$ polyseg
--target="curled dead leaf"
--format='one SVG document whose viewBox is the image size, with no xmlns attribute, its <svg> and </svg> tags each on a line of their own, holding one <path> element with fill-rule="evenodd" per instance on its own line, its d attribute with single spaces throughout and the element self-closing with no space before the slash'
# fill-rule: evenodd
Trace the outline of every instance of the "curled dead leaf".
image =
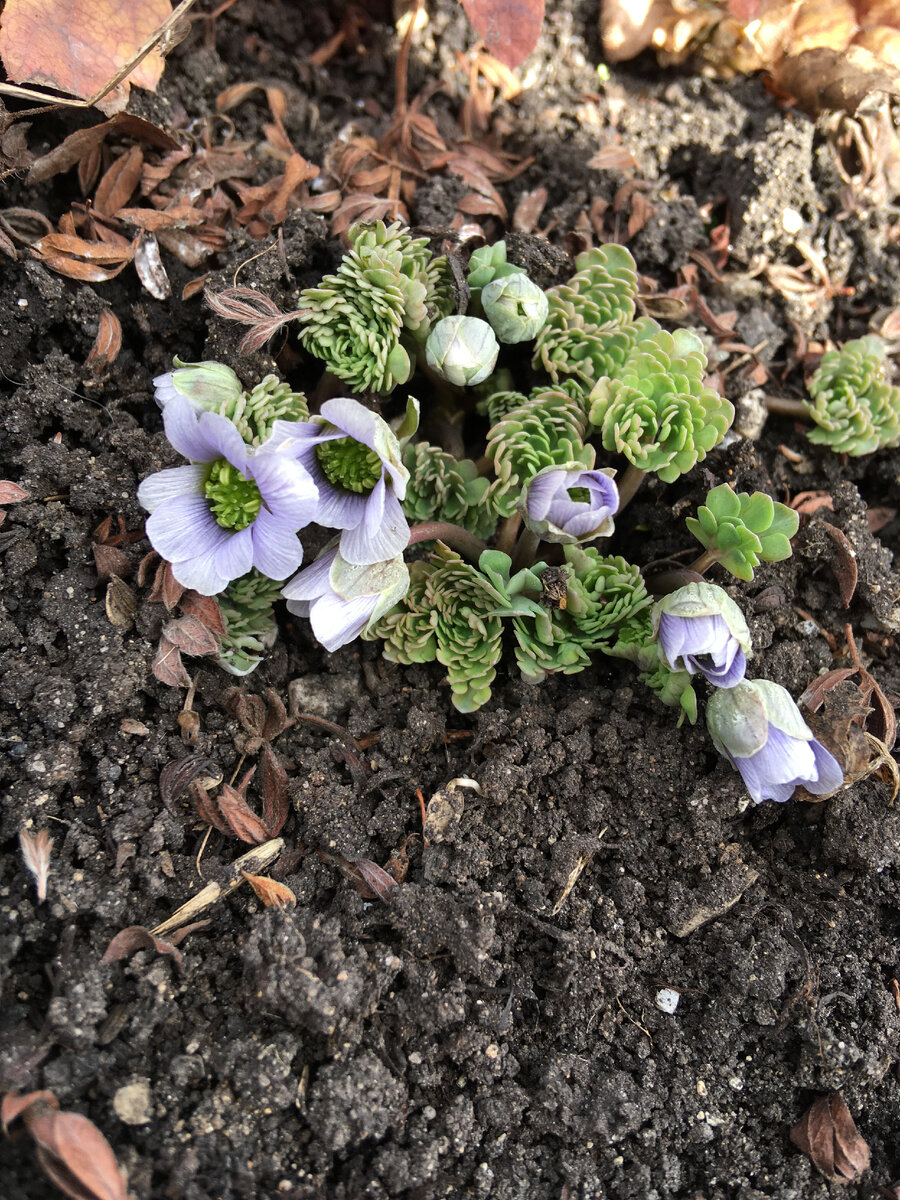
<svg viewBox="0 0 900 1200">
<path fill-rule="evenodd" d="M 111 574 L 107 586 L 105 600 L 106 614 L 111 624 L 121 627 L 128 628 L 132 625 L 137 606 L 137 600 L 134 592 L 117 574 Z M 110 547 L 97 547 L 102 551 L 108 551 Z"/>
<path fill-rule="evenodd" d="M 297 905 L 296 895 L 285 885 L 268 877 L 255 875 L 242 870 L 241 874 L 247 881 L 259 899 L 268 907 L 281 907 L 288 904 Z"/>
<path fill-rule="evenodd" d="M 840 1093 L 834 1092 L 827 1096 L 819 1097 L 790 1132 L 791 1141 L 808 1156 L 819 1171 L 832 1182 L 849 1183 L 870 1167 L 870 1153 L 868 1145 L 858 1132 L 852 1117 Z"/>
<path fill-rule="evenodd" d="M 845 608 L 849 608 L 850 603 L 855 592 L 858 578 L 858 564 L 856 551 L 846 534 L 834 525 L 823 521 L 822 526 L 836 546 L 836 557 L 832 567 L 839 586 L 841 598 Z"/>
<path fill-rule="evenodd" d="M 96 338 L 86 360 L 86 365 L 99 374 L 113 363 L 121 350 L 122 342 L 122 328 L 119 319 L 109 308 L 101 310 Z"/>
<path fill-rule="evenodd" d="M 171 956 L 180 970 L 183 965 L 182 956 L 173 943 L 156 937 L 144 926 L 132 926 L 124 929 L 114 936 L 100 960 L 101 965 L 117 962 L 130 956 L 140 950 L 150 949 L 155 950 L 157 954 Z"/>
</svg>

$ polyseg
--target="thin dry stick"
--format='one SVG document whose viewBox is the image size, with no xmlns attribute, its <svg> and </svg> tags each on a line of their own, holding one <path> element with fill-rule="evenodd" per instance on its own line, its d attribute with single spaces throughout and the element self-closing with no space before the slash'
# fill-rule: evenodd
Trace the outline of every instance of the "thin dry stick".
<svg viewBox="0 0 900 1200">
<path fill-rule="evenodd" d="M 224 884 L 213 882 L 209 884 L 188 901 L 169 918 L 151 931 L 154 936 L 163 936 L 193 920 L 201 913 L 233 891 L 244 882 L 243 870 L 250 874 L 258 874 L 270 866 L 281 854 L 285 845 L 284 839 L 276 838 L 256 846 L 232 863 L 227 880 Z"/>
<path fill-rule="evenodd" d="M 0 93 L 41 101 L 49 101 L 55 105 L 85 108 L 93 106 L 122 82 L 143 60 L 152 50 L 162 43 L 161 53 L 165 54 L 175 46 L 182 38 L 174 36 L 175 28 L 193 5 L 196 0 L 183 0 L 140 48 L 100 90 L 88 99 L 73 99 L 55 96 L 51 93 L 14 84 L 0 83 Z"/>
</svg>

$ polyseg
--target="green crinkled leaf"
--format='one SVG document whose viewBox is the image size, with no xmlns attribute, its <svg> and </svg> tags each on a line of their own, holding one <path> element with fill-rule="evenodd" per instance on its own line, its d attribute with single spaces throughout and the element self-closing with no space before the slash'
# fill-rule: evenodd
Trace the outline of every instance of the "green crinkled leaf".
<svg viewBox="0 0 900 1200">
<path fill-rule="evenodd" d="M 804 402 L 808 415 L 817 427 L 806 435 L 812 443 L 827 445 L 834 451 L 856 457 L 900 444 L 900 390 L 888 381 L 885 343 L 872 335 L 846 343 L 840 351 L 828 351 L 823 357 L 809 384 L 810 400 Z"/>
<path fill-rule="evenodd" d="M 491 484 L 488 478 L 479 475 L 477 465 L 469 459 L 458 460 L 440 448 L 425 442 L 407 443 L 402 460 L 410 474 L 403 506 L 404 513 L 411 522 L 446 521 L 459 525 L 480 538 L 492 536 L 499 516 L 487 497 Z"/>
</svg>

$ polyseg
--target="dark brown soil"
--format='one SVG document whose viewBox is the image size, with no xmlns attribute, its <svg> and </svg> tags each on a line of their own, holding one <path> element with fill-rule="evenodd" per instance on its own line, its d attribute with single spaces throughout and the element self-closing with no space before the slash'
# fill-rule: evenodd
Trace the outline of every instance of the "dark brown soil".
<svg viewBox="0 0 900 1200">
<path fill-rule="evenodd" d="M 900 812 L 873 777 L 823 803 L 748 808 L 740 779 L 715 753 L 702 725 L 683 728 L 615 661 L 531 688 L 518 681 L 510 655 L 488 706 L 470 718 L 453 710 L 438 667 L 392 667 L 367 643 L 326 656 L 303 623 L 282 614 L 282 639 L 249 688 L 295 689 L 299 706 L 372 741 L 359 762 L 323 731 L 300 723 L 278 741 L 293 780 L 285 881 L 298 896 L 296 910 L 266 911 L 245 886 L 205 914 L 211 922 L 183 942 L 183 966 L 145 951 L 114 965 L 99 965 L 110 938 L 127 925 L 155 926 L 243 851 L 216 833 L 195 866 L 205 830 L 185 801 L 164 808 L 157 783 L 164 765 L 187 754 L 176 719 L 185 694 L 157 683 L 149 669 L 163 610 L 142 600 L 133 629 L 109 623 L 90 547 L 91 531 L 111 513 L 140 529 L 136 484 L 170 456 L 149 382 L 173 358 L 223 357 L 251 379 L 272 368 L 264 353 L 238 360 L 235 333 L 195 300 L 153 301 L 129 272 L 107 285 L 77 285 L 28 260 L 5 264 L 0 285 L 0 477 L 20 482 L 32 499 L 11 508 L 0 535 L 0 769 L 4 795 L 0 836 L 0 1083 L 11 1089 L 47 1088 L 105 1131 L 139 1200 L 434 1198 L 670 1200 L 816 1200 L 832 1190 L 787 1136 L 816 1094 L 840 1088 L 872 1152 L 872 1170 L 842 1194 L 867 1198 L 900 1175 L 898 1143 L 900 1014 L 889 985 L 900 973 Z M 502 189 L 511 211 L 521 193 L 543 184 L 557 247 L 594 195 L 611 199 L 624 177 L 586 167 L 615 104 L 623 142 L 636 154 L 656 215 L 629 243 L 641 271 L 669 288 L 694 249 L 709 248 L 701 206 L 731 207 L 733 281 L 703 286 L 713 311 L 738 310 L 737 335 L 773 364 L 782 394 L 802 394 L 791 318 L 812 338 L 859 336 L 876 309 L 900 305 L 900 241 L 890 239 L 891 209 L 849 211 L 822 125 L 776 107 L 757 80 L 725 84 L 660 72 L 650 60 L 620 71 L 597 99 L 595 5 L 554 4 L 530 70 L 535 86 L 505 112 L 513 129 L 506 148 L 535 154 L 534 166 Z M 848 610 L 842 608 L 833 542 L 816 516 L 797 536 L 793 558 L 729 589 L 752 622 L 756 673 L 799 693 L 832 664 L 848 621 L 884 690 L 900 694 L 900 579 L 892 567 L 900 521 L 868 535 L 866 508 L 900 507 L 900 452 L 843 461 L 810 445 L 794 422 L 772 417 L 756 441 L 737 437 L 677 485 L 647 484 L 619 523 L 612 550 L 643 564 L 692 546 L 683 519 L 719 481 L 782 498 L 822 488 L 858 554 L 859 585 Z M 328 13 L 306 5 L 302 24 L 277 0 L 243 0 L 216 22 L 214 48 L 197 33 L 173 55 L 150 115 L 204 117 L 226 84 L 264 77 L 297 89 L 287 131 L 314 163 L 350 119 L 369 95 L 389 107 L 396 39 L 377 25 L 360 53 L 302 73 L 297 66 L 336 29 Z M 427 798 L 462 774 L 480 783 L 439 838 L 409 840 L 409 873 L 387 902 L 365 900 L 322 852 L 384 863 L 421 827 L 416 788 Z M 273 254 L 246 266 L 240 276 L 284 303 L 338 260 L 324 220 L 298 213 L 283 228 L 290 281 Z M 442 0 L 411 58 L 411 95 L 444 74 L 451 82 L 428 108 L 441 122 L 455 119 L 463 82 L 450 68 L 469 37 L 461 8 Z M 803 264 L 782 215 L 799 212 L 805 238 L 855 293 L 785 302 L 746 266 L 762 252 L 774 263 Z M 195 750 L 234 772 L 237 726 L 219 702 L 234 680 L 192 658 L 201 728 Z M 0 1193 L 9 1200 L 54 1197 L 25 1141 L 0 1146 Z M 38 907 L 15 840 L 21 826 L 49 829 L 55 839 L 48 901 Z M 100 387 L 83 364 L 107 304 L 123 322 L 124 348 Z M 75 194 L 71 176 L 34 188 L 11 182 L 2 203 L 41 206 L 55 221 Z M 421 186 L 414 220 L 434 228 L 453 217 L 456 185 L 439 179 Z M 260 246 L 238 236 L 215 266 L 227 280 Z M 52 146 L 79 118 L 61 117 L 32 128 L 32 147 Z M 233 112 L 238 137 L 254 137 L 265 115 L 261 100 Z M 673 1016 L 656 1007 L 661 987 L 682 994 Z M 175 297 L 192 273 L 168 257 Z M 747 385 L 733 372 L 727 385 L 738 404 Z M 133 567 L 149 547 L 125 546 Z M 588 860 L 565 900 L 567 879 Z"/>
</svg>

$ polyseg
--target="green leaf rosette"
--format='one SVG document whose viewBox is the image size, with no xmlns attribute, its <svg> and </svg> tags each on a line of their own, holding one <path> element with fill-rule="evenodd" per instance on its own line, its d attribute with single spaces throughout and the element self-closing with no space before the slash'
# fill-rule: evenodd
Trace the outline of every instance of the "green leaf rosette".
<svg viewBox="0 0 900 1200">
<path fill-rule="evenodd" d="M 846 343 L 842 349 L 825 353 L 809 384 L 810 400 L 804 402 L 807 413 L 816 426 L 807 436 L 811 442 L 827 446 L 834 451 L 855 457 L 900 445 L 900 389 L 888 383 L 884 343 L 878 337 L 869 336 Z"/>
<path fill-rule="evenodd" d="M 797 512 L 761 493 L 735 493 L 726 483 L 708 492 L 705 505 L 698 508 L 696 518 L 686 518 L 687 527 L 713 558 L 739 579 L 750 582 L 760 561 L 771 562 L 784 560 L 792 555 L 790 541 L 799 528 L 799 516 Z"/>
</svg>

